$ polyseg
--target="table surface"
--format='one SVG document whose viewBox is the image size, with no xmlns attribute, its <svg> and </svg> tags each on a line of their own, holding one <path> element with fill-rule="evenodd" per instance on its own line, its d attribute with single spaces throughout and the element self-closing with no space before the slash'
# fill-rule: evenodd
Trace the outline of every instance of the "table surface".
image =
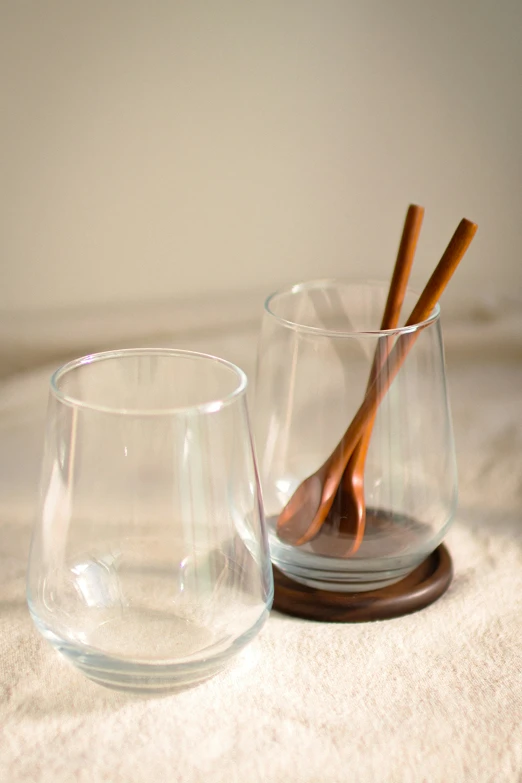
<svg viewBox="0 0 522 783">
<path fill-rule="evenodd" d="M 355 625 L 317 624 L 273 613 L 261 633 L 228 670 L 196 688 L 158 699 L 139 699 L 106 690 L 86 680 L 56 654 L 34 631 L 25 603 L 25 573 L 39 468 L 49 367 L 5 379 L 0 387 L 0 776 L 4 783 L 82 781 L 136 782 L 157 780 L 221 782 L 397 781 L 401 783 L 428 781 L 522 781 L 522 361 L 508 358 L 450 362 L 449 377 L 460 473 L 460 502 L 457 519 L 446 540 L 455 562 L 455 579 L 443 598 L 420 613 L 389 621 Z"/>
</svg>

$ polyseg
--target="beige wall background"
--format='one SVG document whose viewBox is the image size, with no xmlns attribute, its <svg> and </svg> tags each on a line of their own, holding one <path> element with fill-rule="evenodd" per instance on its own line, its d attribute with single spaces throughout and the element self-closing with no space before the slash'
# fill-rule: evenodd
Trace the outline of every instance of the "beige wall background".
<svg viewBox="0 0 522 783">
<path fill-rule="evenodd" d="M 32 311 L 217 296 L 241 291 L 267 292 L 285 283 L 315 276 L 389 276 L 407 203 L 424 203 L 427 211 L 416 270 L 416 279 L 423 283 L 462 216 L 479 222 L 479 233 L 447 300 L 464 298 L 520 304 L 522 293 L 522 4 L 520 0 L 356 1 L 309 0 L 184 2 L 1 0 L 0 49 L 0 254 L 1 262 L 0 315 L 23 314 Z"/>
</svg>

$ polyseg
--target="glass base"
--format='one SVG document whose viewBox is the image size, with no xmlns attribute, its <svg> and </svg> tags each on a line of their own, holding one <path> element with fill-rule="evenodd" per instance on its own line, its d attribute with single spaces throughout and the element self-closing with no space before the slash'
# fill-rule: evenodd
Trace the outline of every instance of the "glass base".
<svg viewBox="0 0 522 783">
<path fill-rule="evenodd" d="M 409 517 L 382 510 L 368 508 L 364 538 L 357 552 L 352 555 L 348 554 L 355 539 L 354 533 L 341 531 L 339 524 L 325 524 L 317 537 L 303 546 L 291 546 L 281 541 L 277 535 L 276 516 L 268 519 L 270 549 L 272 562 L 279 570 L 293 581 L 314 589 L 348 593 L 375 590 L 387 587 L 405 578 L 434 551 L 442 539 L 446 528 L 434 539 L 430 525 L 421 523 Z"/>
<path fill-rule="evenodd" d="M 274 607 L 277 611 L 304 619 L 322 622 L 348 623 L 390 619 L 412 613 L 424 608 L 442 596 L 451 583 L 453 572 L 451 556 L 442 543 L 423 563 L 404 579 L 387 588 L 362 592 L 344 592 L 312 589 L 294 582 L 274 567 L 275 594 Z"/>
<path fill-rule="evenodd" d="M 254 626 L 240 637 L 233 640 L 225 649 L 221 644 L 218 651 L 213 653 L 211 648 L 205 651 L 198 658 L 169 662 L 160 661 L 144 662 L 121 659 L 104 653 L 91 647 L 81 645 L 62 638 L 52 631 L 31 612 L 32 618 L 38 630 L 46 640 L 84 675 L 99 685 L 135 694 L 150 695 L 173 692 L 194 686 L 210 678 L 225 668 L 229 663 L 257 634 L 264 624 L 269 614 L 268 607 L 258 619 Z"/>
<path fill-rule="evenodd" d="M 307 569 L 305 573 L 300 573 L 299 569 L 295 568 L 283 567 L 274 560 L 274 564 L 287 576 L 297 583 L 316 589 L 337 592 L 366 592 L 381 589 L 397 583 L 407 576 L 424 560 L 426 555 L 407 566 L 392 568 L 380 571 L 376 571 L 373 564 L 367 564 L 375 570 L 363 572 L 354 570 L 350 574 L 345 570 L 337 572 L 331 571 L 326 572 L 312 569 Z"/>
</svg>

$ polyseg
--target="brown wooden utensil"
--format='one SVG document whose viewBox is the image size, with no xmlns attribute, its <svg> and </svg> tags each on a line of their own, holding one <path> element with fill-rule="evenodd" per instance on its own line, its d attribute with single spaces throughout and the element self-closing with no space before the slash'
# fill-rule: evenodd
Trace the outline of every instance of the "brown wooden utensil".
<svg viewBox="0 0 522 783">
<path fill-rule="evenodd" d="M 282 541 L 297 546 L 305 544 L 317 535 L 330 510 L 348 462 L 366 427 L 375 415 L 378 407 L 416 340 L 418 335 L 418 329 L 403 331 L 385 359 L 355 416 L 336 448 L 319 469 L 301 483 L 279 516 L 277 523 L 277 532 Z M 460 223 L 406 323 L 405 328 L 409 326 L 416 327 L 429 317 L 476 233 L 477 225 L 464 218 Z"/>
<path fill-rule="evenodd" d="M 339 531 L 345 536 L 336 543 L 339 550 L 335 556 L 344 557 L 352 555 L 358 550 L 364 534 L 366 519 L 366 511 L 364 487 L 364 475 L 366 458 L 375 420 L 375 413 L 369 420 L 347 464 L 339 490 L 341 514 L 339 521 Z M 410 205 L 407 212 L 397 257 L 391 280 L 386 303 L 379 330 L 392 330 L 398 326 L 401 311 L 413 262 L 424 215 L 424 208 L 416 205 Z M 380 339 L 376 348 L 367 386 L 367 391 L 371 388 L 376 379 L 380 367 L 391 349 L 394 336 L 389 336 L 384 347 Z M 325 521 L 325 527 L 329 520 L 328 516 Z"/>
</svg>

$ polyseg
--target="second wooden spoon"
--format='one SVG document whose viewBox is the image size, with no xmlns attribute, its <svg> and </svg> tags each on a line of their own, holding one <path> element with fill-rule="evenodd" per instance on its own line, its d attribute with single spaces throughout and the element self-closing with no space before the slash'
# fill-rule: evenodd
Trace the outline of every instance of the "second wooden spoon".
<svg viewBox="0 0 522 783">
<path fill-rule="evenodd" d="M 375 413 L 370 419 L 348 462 L 339 490 L 340 515 L 332 524 L 329 513 L 322 530 L 335 524 L 341 534 L 335 544 L 337 557 L 346 557 L 356 553 L 364 535 L 366 519 L 366 509 L 364 487 L 364 475 L 366 458 L 375 420 Z M 424 215 L 424 208 L 416 205 L 410 205 L 407 212 L 396 261 L 389 288 L 388 295 L 380 327 L 381 331 L 395 329 L 398 325 L 401 311 L 412 266 Z M 392 337 L 378 339 L 367 387 L 367 391 L 372 387 L 379 370 L 391 348 Z M 311 544 L 319 543 L 320 536 Z"/>
<path fill-rule="evenodd" d="M 418 329 L 403 332 L 390 353 L 347 430 L 333 452 L 318 470 L 301 483 L 277 519 L 277 530 L 279 538 L 286 543 L 299 546 L 309 541 L 317 535 L 329 512 L 348 462 L 369 420 L 374 416 L 379 405 L 417 338 Z M 416 327 L 428 318 L 476 233 L 477 225 L 464 218 L 460 223 L 442 257 L 424 289 L 405 326 Z"/>
</svg>

